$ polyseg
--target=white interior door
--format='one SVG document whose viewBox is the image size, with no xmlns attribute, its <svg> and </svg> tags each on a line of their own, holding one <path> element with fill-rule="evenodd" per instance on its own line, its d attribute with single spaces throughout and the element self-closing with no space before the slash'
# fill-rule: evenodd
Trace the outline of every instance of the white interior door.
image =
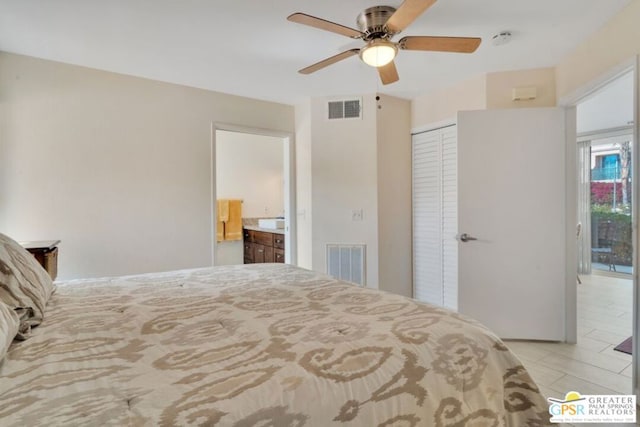
<svg viewBox="0 0 640 427">
<path fill-rule="evenodd" d="M 478 240 L 459 241 L 459 280 L 458 285 L 459 311 L 480 321 L 503 338 L 529 339 L 565 341 L 565 294 L 570 276 L 575 282 L 575 272 L 567 274 L 567 224 L 576 220 L 567 221 L 566 174 L 567 139 L 565 110 L 558 108 L 460 112 L 458 117 L 458 231 Z"/>
</svg>

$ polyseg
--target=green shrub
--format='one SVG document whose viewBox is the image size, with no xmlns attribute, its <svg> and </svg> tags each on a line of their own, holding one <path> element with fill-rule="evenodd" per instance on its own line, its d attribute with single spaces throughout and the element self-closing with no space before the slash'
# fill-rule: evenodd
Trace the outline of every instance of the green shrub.
<svg viewBox="0 0 640 427">
<path fill-rule="evenodd" d="M 616 264 L 623 265 L 632 265 L 633 248 L 632 245 L 632 226 L 630 211 L 629 207 L 621 209 L 621 212 L 612 212 L 610 206 L 606 205 L 592 205 L 591 220 L 594 233 L 592 236 L 592 245 L 595 247 L 604 247 L 608 246 L 612 247 L 613 257 L 612 261 Z M 604 224 L 610 222 L 614 225 L 614 234 L 610 238 L 612 242 L 602 242 L 602 236 L 597 236 L 597 230 L 601 228 Z"/>
</svg>

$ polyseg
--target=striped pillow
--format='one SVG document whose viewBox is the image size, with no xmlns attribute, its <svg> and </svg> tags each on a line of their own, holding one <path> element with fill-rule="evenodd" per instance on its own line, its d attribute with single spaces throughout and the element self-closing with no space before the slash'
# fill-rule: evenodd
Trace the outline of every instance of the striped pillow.
<svg viewBox="0 0 640 427">
<path fill-rule="evenodd" d="M 49 275 L 40 265 L 32 255 L 27 252 L 24 248 L 12 239 L 0 233 L 0 301 L 12 309 L 23 308 L 25 314 L 21 320 L 18 338 L 27 338 L 30 332 L 30 328 L 42 322 L 46 305 L 55 288 Z"/>
<path fill-rule="evenodd" d="M 2 302 L 0 302 L 0 362 L 2 362 L 15 336 L 17 335 L 20 321 L 17 313 Z"/>
</svg>

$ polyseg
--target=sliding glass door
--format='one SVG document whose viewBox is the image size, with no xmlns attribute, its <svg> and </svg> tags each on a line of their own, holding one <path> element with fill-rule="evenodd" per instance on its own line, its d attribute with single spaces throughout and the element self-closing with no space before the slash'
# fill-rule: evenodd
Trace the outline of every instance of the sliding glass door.
<svg viewBox="0 0 640 427">
<path fill-rule="evenodd" d="M 580 219 L 577 232 L 580 258 L 580 274 L 590 273 L 590 269 L 614 273 L 631 274 L 633 261 L 632 226 L 632 134 L 621 132 L 614 134 L 593 135 L 579 142 L 580 179 L 579 190 Z"/>
</svg>

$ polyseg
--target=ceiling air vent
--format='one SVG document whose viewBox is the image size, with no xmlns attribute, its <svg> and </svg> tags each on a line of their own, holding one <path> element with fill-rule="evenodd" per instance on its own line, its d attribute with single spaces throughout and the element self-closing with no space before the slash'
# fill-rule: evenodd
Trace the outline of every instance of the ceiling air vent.
<svg viewBox="0 0 640 427">
<path fill-rule="evenodd" d="M 347 100 L 343 100 L 329 101 L 327 104 L 327 117 L 329 120 L 344 119 L 358 119 L 362 118 L 361 99 L 351 99 Z"/>
</svg>

